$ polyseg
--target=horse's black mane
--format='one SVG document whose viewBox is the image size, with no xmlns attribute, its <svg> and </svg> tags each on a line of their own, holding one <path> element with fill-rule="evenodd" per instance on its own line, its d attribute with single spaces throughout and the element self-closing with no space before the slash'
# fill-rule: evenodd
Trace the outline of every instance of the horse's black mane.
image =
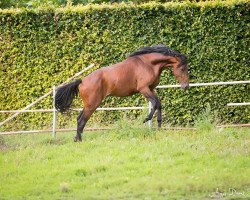
<svg viewBox="0 0 250 200">
<path fill-rule="evenodd" d="M 160 44 L 162 45 L 156 45 L 143 47 L 136 51 L 130 54 L 129 57 L 151 53 L 160 53 L 164 55 L 176 57 L 179 57 L 181 59 L 181 63 L 183 64 L 187 64 L 187 58 L 186 56 L 182 54 L 177 51 L 172 50 L 168 47 L 164 45 Z"/>
</svg>

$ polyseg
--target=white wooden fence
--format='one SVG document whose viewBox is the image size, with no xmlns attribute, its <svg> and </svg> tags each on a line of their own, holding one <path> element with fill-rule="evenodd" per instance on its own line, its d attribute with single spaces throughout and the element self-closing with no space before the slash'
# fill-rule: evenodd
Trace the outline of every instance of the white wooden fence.
<svg viewBox="0 0 250 200">
<path fill-rule="evenodd" d="M 20 131 L 4 132 L 0 132 L 0 135 L 12 134 L 29 133 L 37 133 L 48 132 L 52 132 L 52 136 L 54 137 L 56 136 L 56 132 L 69 131 L 76 130 L 74 129 L 56 129 L 56 123 L 57 111 L 55 107 L 55 100 L 56 86 L 53 86 L 53 89 L 33 102 L 31 104 L 20 110 L 1 110 L 0 113 L 15 113 L 15 114 L 0 123 L 0 127 L 21 113 L 48 112 L 53 112 L 53 123 L 52 130 L 40 130 Z M 50 95 L 51 94 L 53 94 L 53 109 L 43 109 L 29 110 L 27 109 L 31 107 L 37 103 L 41 100 Z M 190 83 L 189 85 L 190 87 L 209 86 L 227 85 L 244 84 L 249 84 L 250 80 L 246 80 L 248 81 L 240 81 L 220 82 L 198 83 Z M 151 103 L 149 103 L 148 107 L 113 107 L 99 108 L 96 110 L 104 110 L 108 111 L 113 110 L 137 110 L 148 109 L 150 113 L 151 107 Z M 95 65 L 93 64 L 92 64 L 80 72 L 76 74 L 63 83 L 58 86 L 59 87 L 72 80 L 86 71 L 90 69 Z M 157 89 L 169 88 L 173 88 L 182 87 L 179 85 L 160 85 L 156 87 L 158 88 Z M 244 102 L 242 103 L 229 103 L 226 105 L 230 106 L 233 106 L 250 105 L 250 102 Z M 89 128 L 85 130 L 98 130 L 100 129 L 96 129 Z M 250 126 L 250 124 L 244 124 L 241 126 Z M 151 126 L 151 120 L 147 123 Z M 82 110 L 82 108 L 80 109 L 71 109 L 74 110 Z M 230 125 L 234 127 L 236 125 Z"/>
</svg>

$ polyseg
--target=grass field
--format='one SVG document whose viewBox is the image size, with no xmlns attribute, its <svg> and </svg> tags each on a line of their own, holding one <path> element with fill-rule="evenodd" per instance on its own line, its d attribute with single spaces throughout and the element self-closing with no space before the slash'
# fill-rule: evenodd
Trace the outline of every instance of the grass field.
<svg viewBox="0 0 250 200">
<path fill-rule="evenodd" d="M 105 131 L 87 132 L 82 143 L 73 143 L 74 133 L 59 133 L 56 139 L 52 139 L 49 134 L 41 134 L 6 136 L 0 136 L 0 199 L 60 199 L 64 200 L 73 199 L 108 199 L 112 200 L 121 199 L 240 199 L 250 199 L 250 128 L 232 129 L 217 129 L 210 125 L 200 125 L 196 131 L 169 131 L 163 130 L 159 131 L 151 130 L 145 127 L 139 127 L 132 123 L 127 122 L 118 124 L 114 130 Z"/>
</svg>

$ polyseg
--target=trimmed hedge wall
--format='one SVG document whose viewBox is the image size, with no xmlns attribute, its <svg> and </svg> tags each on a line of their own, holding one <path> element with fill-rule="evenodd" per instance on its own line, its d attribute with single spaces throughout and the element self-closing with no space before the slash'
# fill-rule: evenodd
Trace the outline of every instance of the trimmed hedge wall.
<svg viewBox="0 0 250 200">
<path fill-rule="evenodd" d="M 240 80 L 250 80 L 249 51 L 250 33 L 249 29 L 250 23 L 250 2 L 246 0 L 224 2 L 176 3 L 168 3 L 164 4 L 152 3 L 137 5 L 126 4 L 114 5 L 91 5 L 82 7 L 50 8 L 31 10 L 26 9 L 20 10 L 0 10 L 0 105 L 0 110 L 13 109 L 20 109 L 33 101 L 49 90 L 54 85 L 62 82 L 91 63 L 96 63 L 96 68 L 110 65 L 125 59 L 128 54 L 143 46 L 162 43 L 189 56 L 190 76 L 190 82 L 206 82 Z M 225 123 L 242 123 L 249 122 L 249 107 L 245 106 L 239 107 L 227 107 L 226 103 L 249 101 L 249 85 L 194 87 L 185 92 L 180 89 L 158 89 L 157 93 L 162 102 L 164 111 L 164 123 L 179 124 L 192 124 L 195 118 L 206 106 L 210 105 L 212 111 L 217 113 L 218 117 Z M 116 106 L 143 105 L 146 101 L 139 95 L 126 98 L 107 97 L 101 106 Z M 43 114 L 22 114 L 23 126 L 27 128 L 39 126 L 50 123 L 51 116 Z M 176 82 L 170 71 L 165 71 L 162 75 L 161 84 L 175 84 Z M 101 119 L 115 119 L 120 115 L 115 112 L 107 112 L 101 116 Z M 47 98 L 35 108 L 51 108 L 51 98 Z M 0 114 L 1 121 L 8 116 Z M 79 100 L 77 105 L 81 105 Z"/>
<path fill-rule="evenodd" d="M 139 4 L 149 2 L 153 2 L 151 1 L 164 3 L 167 2 L 176 2 L 191 1 L 195 2 L 202 1 L 207 1 L 205 0 L 38 0 L 40 1 L 34 0 L 3 0 L 1 1 L 0 2 L 0 8 L 4 9 L 9 8 L 35 8 L 47 6 L 54 6 L 56 7 L 70 5 L 78 5 L 95 4 L 110 3 L 108 4 L 121 3 L 131 3 Z"/>
</svg>

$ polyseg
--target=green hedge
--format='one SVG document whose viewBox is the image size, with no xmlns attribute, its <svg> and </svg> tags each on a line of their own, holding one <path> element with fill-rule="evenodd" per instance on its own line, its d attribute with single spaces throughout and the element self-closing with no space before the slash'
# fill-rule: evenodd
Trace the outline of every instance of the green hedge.
<svg viewBox="0 0 250 200">
<path fill-rule="evenodd" d="M 48 8 L 31 10 L 26 9 L 0 10 L 0 92 L 0 110 L 20 109 L 33 101 L 49 90 L 54 85 L 62 82 L 91 63 L 95 63 L 97 68 L 121 61 L 130 53 L 142 46 L 162 43 L 189 56 L 190 82 L 206 82 L 240 80 L 250 80 L 249 54 L 250 20 L 249 10 L 250 2 L 246 0 L 240 1 L 214 2 L 186 3 L 151 3 L 139 5 L 91 5 L 83 7 Z M 244 123 L 249 122 L 249 107 L 245 106 L 239 107 L 227 107 L 226 103 L 249 101 L 249 84 L 230 86 L 215 86 L 190 88 L 186 93 L 179 89 L 166 89 L 156 90 L 162 102 L 164 111 L 164 123 L 179 124 L 192 124 L 195 118 L 206 106 L 210 105 L 212 111 L 217 113 L 219 119 L 226 123 Z M 108 97 L 101 106 L 112 106 L 145 105 L 145 100 L 139 95 L 126 98 L 114 98 Z M 39 126 L 50 123 L 51 117 L 46 114 L 22 114 L 22 119 L 26 128 Z M 170 71 L 162 73 L 161 84 L 175 84 L 176 82 Z M 115 112 L 107 112 L 99 118 L 113 120 L 120 116 Z M 47 98 L 35 108 L 51 108 L 51 98 Z M 137 116 L 138 112 L 130 112 L 133 117 Z M 0 114 L 1 121 L 8 116 Z"/>
<path fill-rule="evenodd" d="M 108 4 L 127 3 L 132 3 L 139 4 L 149 2 L 153 2 L 151 1 L 164 3 L 167 2 L 178 2 L 189 1 L 194 2 L 203 1 L 207 1 L 205 0 L 38 0 L 40 1 L 34 0 L 1 0 L 0 3 L 0 8 L 4 9 L 9 8 L 35 8 L 47 6 L 53 6 L 55 7 L 71 5 L 78 5 L 95 4 L 110 3 Z"/>
</svg>

